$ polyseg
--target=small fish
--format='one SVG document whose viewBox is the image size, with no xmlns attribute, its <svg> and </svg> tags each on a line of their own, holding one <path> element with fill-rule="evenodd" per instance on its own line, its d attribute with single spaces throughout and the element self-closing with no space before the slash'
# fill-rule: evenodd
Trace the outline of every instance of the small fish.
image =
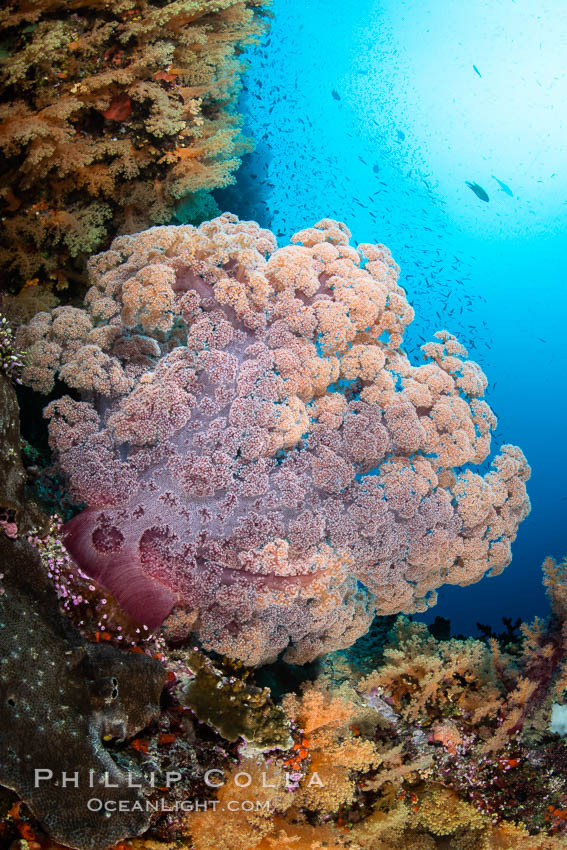
<svg viewBox="0 0 567 850">
<path fill-rule="evenodd" d="M 404 132 L 398 129 L 397 132 L 397 134 L 398 140 L 402 141 L 405 140 L 406 137 Z"/>
<path fill-rule="evenodd" d="M 473 68 L 477 75 L 482 78 L 482 75 L 476 65 L 473 65 Z"/>
<path fill-rule="evenodd" d="M 331 93 L 333 98 L 338 101 L 339 100 L 341 99 L 340 95 L 334 88 Z"/>
<path fill-rule="evenodd" d="M 511 197 L 515 197 L 512 191 L 509 186 L 502 181 L 497 178 L 493 175 L 492 176 L 492 177 L 499 185 L 504 192 Z"/>
<path fill-rule="evenodd" d="M 485 190 L 477 183 L 475 182 L 472 183 L 466 180 L 466 185 L 472 190 L 479 199 L 485 202 L 489 202 L 489 197 Z"/>
</svg>

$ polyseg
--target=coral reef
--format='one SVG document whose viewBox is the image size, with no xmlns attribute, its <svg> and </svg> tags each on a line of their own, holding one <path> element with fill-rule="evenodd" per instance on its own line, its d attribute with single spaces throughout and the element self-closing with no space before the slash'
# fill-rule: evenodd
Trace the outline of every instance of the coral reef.
<svg viewBox="0 0 567 850">
<path fill-rule="evenodd" d="M 38 312 L 48 310 L 58 305 L 59 300 L 52 291 L 49 281 L 43 284 L 39 284 L 39 278 L 28 281 L 15 295 L 0 290 L 0 308 L 4 314 L 7 323 L 2 325 L 8 329 L 10 337 L 14 340 L 11 328 L 16 328 L 21 324 L 28 321 Z M 18 364 L 17 373 L 21 372 L 21 368 Z M 22 359 L 20 354 L 18 361 Z"/>
<path fill-rule="evenodd" d="M 141 629 L 137 623 L 129 618 L 109 592 L 97 585 L 87 576 L 80 571 L 72 561 L 62 542 L 62 518 L 55 515 L 48 518 L 45 528 L 39 533 L 32 533 L 27 539 L 39 553 L 43 568 L 52 584 L 59 601 L 60 608 L 85 639 L 91 642 L 111 642 L 114 647 L 139 647 L 154 654 L 159 653 L 163 647 L 163 639 L 149 637 L 147 630 Z"/>
<path fill-rule="evenodd" d="M 128 739 L 158 716 L 160 695 L 166 677 L 161 663 L 143 654 L 122 652 L 109 645 L 87 644 L 60 611 L 57 597 L 35 549 L 27 542 L 0 536 L 0 661 L 2 669 L 0 684 L 0 784 L 15 791 L 53 839 L 83 850 L 99 850 L 124 837 L 140 833 L 148 827 L 149 817 L 143 806 L 106 817 L 104 811 L 89 810 L 87 800 L 93 796 L 104 801 L 116 799 L 117 794 L 131 805 L 144 802 L 143 791 L 130 785 L 129 773 L 117 765 L 102 742 Z"/>
<path fill-rule="evenodd" d="M 567 832 L 567 752 L 564 741 L 550 731 L 551 701 L 564 691 L 566 645 L 564 636 L 567 592 L 567 561 L 558 565 L 550 558 L 544 565 L 544 580 L 549 589 L 553 614 L 551 620 L 522 627 L 521 654 L 503 652 L 493 639 L 488 646 L 481 640 L 435 640 L 423 625 L 399 617 L 383 656 L 370 676 L 337 662 L 349 653 L 334 654 L 325 660 L 325 671 L 299 695 L 289 695 L 282 701 L 298 742 L 290 752 L 243 759 L 228 774 L 217 796 L 225 811 L 229 801 L 259 799 L 260 806 L 235 806 L 229 819 L 211 811 L 189 814 L 187 824 L 194 850 L 206 850 L 225 845 L 241 850 L 267 850 L 289 845 L 294 848 L 347 847 L 353 850 L 437 850 L 448 847 L 457 850 L 562 850 Z M 242 777 L 253 777 L 246 788 Z"/>
<path fill-rule="evenodd" d="M 14 339 L 13 332 L 8 321 L 5 316 L 0 315 L 0 372 L 13 381 L 20 383 L 19 375 L 23 366 L 22 353 L 17 351 L 14 345 Z"/>
<path fill-rule="evenodd" d="M 10 380 L 0 370 L 0 536 L 4 534 L 12 538 L 27 533 L 36 527 L 45 528 L 47 520 L 35 505 L 25 498 L 26 476 L 20 453 L 20 433 L 18 404 L 16 394 Z"/>
<path fill-rule="evenodd" d="M 63 0 L 8 0 L 0 12 L 0 149 L 4 157 L 0 183 L 3 229 L 0 245 L 0 266 L 3 283 L 50 282 L 62 288 L 82 277 L 84 259 L 107 244 L 113 235 L 171 221 L 179 200 L 189 197 L 195 217 L 209 217 L 214 206 L 207 191 L 229 184 L 249 143 L 241 136 L 240 119 L 233 107 L 243 68 L 239 53 L 265 30 L 265 0 L 122 0 L 67 3 Z"/>
<path fill-rule="evenodd" d="M 226 740 L 234 742 L 241 738 L 255 749 L 287 749 L 291 744 L 288 724 L 284 712 L 271 702 L 269 688 L 259 688 L 246 682 L 245 678 L 229 672 L 224 673 L 199 652 L 193 651 L 183 654 L 184 664 L 192 675 L 185 676 L 180 689 L 179 698 L 181 704 L 191 709 L 199 719 L 211 726 Z"/>
<path fill-rule="evenodd" d="M 74 500 L 87 506 L 65 526 L 65 543 L 79 567 L 108 588 L 135 619 L 155 629 L 177 603 L 203 646 L 253 665 L 272 660 L 284 649 L 289 662 L 304 663 L 327 651 L 347 646 L 367 630 L 375 614 L 422 611 L 436 602 L 435 589 L 445 583 L 466 585 L 502 571 L 511 559 L 510 545 L 529 507 L 525 486 L 530 470 L 519 448 L 505 444 L 484 476 L 472 469 L 487 458 L 496 419 L 483 398 L 487 379 L 455 338 L 444 330 L 422 348 L 426 363 L 413 366 L 400 346 L 414 313 L 397 281 L 399 270 L 384 246 L 365 244 L 353 249 L 345 225 L 327 219 L 293 237 L 294 244 L 278 249 L 271 233 L 228 214 L 199 226 L 161 227 L 116 239 L 110 250 L 89 261 L 90 287 L 83 307 L 63 306 L 38 314 L 18 332 L 18 343 L 30 352 L 22 381 L 42 392 L 51 392 L 56 377 L 75 391 L 47 405 L 51 443 Z"/>
<path fill-rule="evenodd" d="M 318 678 L 283 698 L 276 725 L 292 734 L 292 745 L 266 741 L 261 749 L 243 744 L 241 722 L 253 719 L 254 708 L 248 702 L 255 670 L 227 675 L 196 650 L 174 650 L 165 661 L 169 671 L 158 722 L 131 741 L 127 751 L 141 755 L 140 772 L 155 771 L 161 779 L 170 770 L 180 780 L 171 787 L 153 788 L 150 800 L 166 800 L 166 810 L 142 837 L 123 840 L 114 850 L 215 850 L 226 845 L 234 850 L 322 849 L 386 850 L 562 850 L 567 836 L 567 749 L 563 740 L 550 729 L 551 708 L 566 697 L 567 560 L 559 564 L 549 558 L 544 565 L 544 577 L 552 607 L 552 618 L 521 626 L 521 639 L 502 648 L 496 640 L 436 640 L 423 625 L 399 616 L 384 648 L 380 639 L 372 673 L 361 670 L 355 649 L 324 656 Z M 0 803 L 0 835 L 21 835 L 36 850 L 59 850 L 59 846 L 38 838 L 38 823 L 12 799 Z M 202 696 L 191 709 L 182 705 L 191 667 Z M 276 718 L 265 692 L 256 721 L 265 719 L 267 706 Z M 214 692 L 226 688 L 215 718 Z M 223 706 L 232 699 L 236 709 L 231 723 Z M 74 845 L 89 850 L 89 837 L 80 836 Z"/>
</svg>

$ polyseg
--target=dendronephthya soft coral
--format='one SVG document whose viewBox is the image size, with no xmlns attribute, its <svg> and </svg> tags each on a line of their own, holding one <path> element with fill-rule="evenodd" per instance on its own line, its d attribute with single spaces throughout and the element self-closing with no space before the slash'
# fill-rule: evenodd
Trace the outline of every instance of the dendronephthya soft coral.
<svg viewBox="0 0 567 850">
<path fill-rule="evenodd" d="M 218 210 L 209 191 L 230 184 L 250 141 L 241 136 L 241 119 L 235 108 L 243 67 L 242 52 L 266 30 L 267 14 L 264 0 L 75 0 L 6 0 L 0 4 L 0 194 L 0 285 L 16 290 L 25 282 L 38 285 L 45 298 L 48 284 L 62 288 L 83 281 L 84 264 L 89 254 L 108 246 L 113 235 L 171 221 L 181 201 L 183 220 L 207 217 Z"/>
<path fill-rule="evenodd" d="M 444 330 L 422 349 L 426 363 L 413 366 L 400 346 L 414 313 L 397 281 L 399 270 L 384 245 L 349 246 L 349 230 L 341 223 L 326 219 L 293 237 L 291 245 L 278 249 L 271 232 L 227 214 L 199 226 L 160 227 L 115 240 L 110 250 L 90 260 L 91 285 L 83 309 L 68 306 L 38 314 L 18 335 L 31 356 L 22 380 L 46 393 L 57 376 L 81 395 L 81 401 L 65 396 L 47 406 L 51 442 L 74 499 L 87 507 L 66 525 L 66 544 L 79 566 L 112 591 L 133 617 L 155 629 L 176 605 L 206 647 L 257 665 L 287 649 L 286 659 L 302 663 L 326 651 L 349 645 L 366 630 L 374 614 L 423 611 L 435 602 L 435 589 L 445 583 L 468 584 L 500 571 L 510 562 L 510 545 L 530 507 L 525 488 L 530 470 L 520 449 L 504 445 L 486 475 L 472 470 L 488 456 L 495 417 L 482 397 L 487 379 L 455 338 Z"/>
</svg>

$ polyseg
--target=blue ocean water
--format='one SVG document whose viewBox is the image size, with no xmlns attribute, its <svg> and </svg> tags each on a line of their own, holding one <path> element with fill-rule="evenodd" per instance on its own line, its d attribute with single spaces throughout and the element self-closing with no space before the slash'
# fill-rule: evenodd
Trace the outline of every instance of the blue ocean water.
<svg viewBox="0 0 567 850">
<path fill-rule="evenodd" d="M 567 294 L 567 150 L 564 143 L 567 120 L 567 76 L 562 52 L 567 41 L 567 7 L 556 0 L 468 0 L 344 0 L 340 5 L 318 0 L 274 0 L 271 34 L 247 56 L 250 64 L 240 105 L 257 148 L 246 159 L 235 186 L 216 194 L 220 206 L 275 230 L 281 245 L 296 231 L 328 215 L 346 222 L 356 242 L 384 242 L 402 268 L 400 281 L 417 313 L 404 347 L 418 360 L 420 344 L 442 328 L 456 334 L 490 379 L 486 398 L 500 420 L 492 445 L 514 443 L 522 447 L 534 471 L 528 488 L 533 507 L 513 546 L 513 561 L 503 574 L 466 588 L 446 587 L 439 592 L 439 603 L 422 618 L 430 622 L 437 614 L 452 619 L 453 630 L 474 634 L 477 620 L 498 627 L 502 616 L 529 618 L 548 613 L 539 567 L 546 555 L 567 556 L 567 386 L 564 353 Z M 466 183 L 479 184 L 490 198 L 486 203 Z"/>
</svg>

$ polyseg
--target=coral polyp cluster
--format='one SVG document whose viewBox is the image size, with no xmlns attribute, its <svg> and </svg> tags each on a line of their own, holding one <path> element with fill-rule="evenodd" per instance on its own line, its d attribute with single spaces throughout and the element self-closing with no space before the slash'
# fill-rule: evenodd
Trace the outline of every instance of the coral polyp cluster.
<svg viewBox="0 0 567 850">
<path fill-rule="evenodd" d="M 66 545 L 80 567 L 112 592 L 132 617 L 155 629 L 175 606 L 179 623 L 198 634 L 204 646 L 252 665 L 274 659 L 284 649 L 288 660 L 303 663 L 327 651 L 347 646 L 367 630 L 374 615 L 422 611 L 435 602 L 437 588 L 446 583 L 466 585 L 502 570 L 511 559 L 510 546 L 529 507 L 525 486 L 530 470 L 520 449 L 505 444 L 485 475 L 473 469 L 488 457 L 495 417 L 483 398 L 487 379 L 454 336 L 444 331 L 422 348 L 425 363 L 413 366 L 400 345 L 414 314 L 398 281 L 399 270 L 385 246 L 365 244 L 353 249 L 345 224 L 327 219 L 293 236 L 292 244 L 279 249 L 271 232 L 227 214 L 199 226 L 157 227 L 133 236 L 123 236 L 88 263 L 91 285 L 82 308 L 65 306 L 41 313 L 19 331 L 18 343 L 30 352 L 22 380 L 36 389 L 49 393 L 57 377 L 75 392 L 49 403 L 50 441 L 73 498 L 86 507 L 66 525 Z"/>
</svg>

